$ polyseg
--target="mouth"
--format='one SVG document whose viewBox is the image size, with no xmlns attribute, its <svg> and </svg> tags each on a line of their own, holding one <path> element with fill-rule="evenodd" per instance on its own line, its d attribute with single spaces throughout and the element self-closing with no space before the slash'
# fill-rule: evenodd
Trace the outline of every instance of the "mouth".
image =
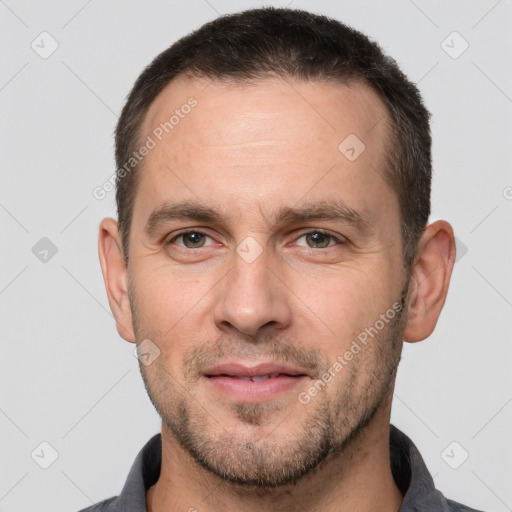
<svg viewBox="0 0 512 512">
<path fill-rule="evenodd" d="M 207 370 L 204 374 L 213 390 L 224 395 L 237 402 L 262 402 L 271 400 L 292 389 L 310 376 L 301 369 L 293 368 L 288 366 L 269 363 L 260 364 L 256 366 L 248 366 L 240 364 L 229 363 L 227 364 L 219 365 Z"/>
<path fill-rule="evenodd" d="M 247 377 L 243 376 L 223 374 L 217 375 L 208 375 L 209 378 L 222 377 L 227 377 L 241 380 L 242 381 L 246 381 L 257 382 L 266 380 L 270 379 L 274 379 L 282 376 L 289 377 L 299 377 L 304 375 L 293 375 L 281 373 L 273 373 L 275 374 L 259 375 L 255 375 Z"/>
</svg>

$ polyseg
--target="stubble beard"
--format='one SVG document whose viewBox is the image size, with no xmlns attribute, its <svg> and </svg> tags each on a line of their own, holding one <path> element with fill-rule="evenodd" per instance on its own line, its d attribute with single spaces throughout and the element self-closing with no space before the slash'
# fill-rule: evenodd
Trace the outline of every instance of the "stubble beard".
<svg viewBox="0 0 512 512">
<path fill-rule="evenodd" d="M 363 433 L 392 392 L 400 357 L 406 320 L 406 288 L 401 297 L 402 309 L 326 387 L 337 386 L 337 393 L 329 393 L 325 388 L 307 404 L 308 413 L 303 423 L 295 424 L 284 432 L 280 428 L 294 412 L 286 414 L 281 410 L 287 405 L 278 400 L 264 403 L 230 403 L 229 408 L 244 429 L 227 430 L 208 409 L 208 404 L 196 398 L 185 388 L 197 381 L 197 360 L 210 358 L 218 362 L 218 354 L 243 356 L 248 350 L 254 358 L 254 344 L 226 343 L 196 350 L 186 358 L 185 382 L 180 374 L 179 382 L 164 365 L 164 358 L 160 357 L 149 367 L 139 363 L 142 377 L 149 396 L 164 424 L 179 444 L 201 467 L 225 481 L 246 489 L 263 490 L 295 484 L 301 478 L 336 457 L 343 463 L 343 453 L 348 453 L 351 442 Z M 262 355 L 277 361 L 307 362 L 326 371 L 325 362 L 316 352 L 302 353 L 292 344 L 285 345 L 272 336 L 257 345 L 264 347 Z M 132 304 L 137 341 L 147 338 L 139 329 L 135 308 Z M 253 426 L 252 434 L 247 434 L 249 426 Z"/>
</svg>

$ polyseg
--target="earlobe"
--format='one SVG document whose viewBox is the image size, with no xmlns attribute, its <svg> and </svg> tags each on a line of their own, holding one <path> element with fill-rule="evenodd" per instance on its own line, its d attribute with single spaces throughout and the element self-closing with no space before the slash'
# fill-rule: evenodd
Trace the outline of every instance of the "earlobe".
<svg viewBox="0 0 512 512">
<path fill-rule="evenodd" d="M 116 321 L 116 325 L 119 335 L 128 342 L 135 342 L 135 336 L 133 328 L 131 311 L 128 290 L 128 282 L 127 267 L 123 255 L 122 246 L 117 223 L 113 218 L 104 218 L 100 224 L 98 242 L 98 252 L 104 281 L 110 307 Z"/>
<path fill-rule="evenodd" d="M 447 221 L 439 220 L 427 226 L 419 242 L 415 263 L 412 269 L 409 300 L 407 325 L 404 334 L 404 341 L 415 342 L 425 339 L 433 332 L 445 302 L 455 259 L 455 241 L 452 227 Z"/>
</svg>

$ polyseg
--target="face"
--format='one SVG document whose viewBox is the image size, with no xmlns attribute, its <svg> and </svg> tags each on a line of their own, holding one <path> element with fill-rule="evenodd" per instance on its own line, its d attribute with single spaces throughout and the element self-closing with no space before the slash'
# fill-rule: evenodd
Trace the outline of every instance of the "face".
<svg viewBox="0 0 512 512">
<path fill-rule="evenodd" d="M 130 234 L 128 277 L 131 310 L 137 343 L 148 339 L 161 353 L 150 365 L 140 364 L 146 388 L 168 431 L 203 467 L 227 480 L 247 485 L 278 486 L 296 481 L 316 466 L 342 451 L 348 440 L 370 423 L 390 395 L 401 350 L 405 311 L 400 309 L 408 284 L 404 274 L 398 198 L 383 178 L 389 126 L 385 108 L 374 92 L 365 86 L 265 80 L 249 85 L 229 85 L 182 77 L 166 87 L 149 110 L 143 126 L 143 140 L 150 136 L 157 142 L 143 161 Z M 179 119 L 159 141 L 153 131 L 175 113 Z M 193 96 L 194 108 L 182 108 Z"/>
</svg>

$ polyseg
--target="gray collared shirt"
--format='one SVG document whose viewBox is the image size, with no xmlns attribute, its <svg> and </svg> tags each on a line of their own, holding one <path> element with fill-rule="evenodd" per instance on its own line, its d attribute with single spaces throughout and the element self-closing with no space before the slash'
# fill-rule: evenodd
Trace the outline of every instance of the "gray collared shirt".
<svg viewBox="0 0 512 512">
<path fill-rule="evenodd" d="M 404 499 L 399 512 L 481 512 L 445 498 L 435 487 L 433 480 L 417 448 L 407 436 L 394 426 L 390 424 L 390 450 L 392 473 L 398 487 L 404 496 Z M 161 460 L 161 434 L 157 434 L 150 439 L 136 457 L 120 495 L 103 501 L 79 512 L 147 512 L 146 503 L 146 491 L 157 482 L 160 474 Z"/>
</svg>

